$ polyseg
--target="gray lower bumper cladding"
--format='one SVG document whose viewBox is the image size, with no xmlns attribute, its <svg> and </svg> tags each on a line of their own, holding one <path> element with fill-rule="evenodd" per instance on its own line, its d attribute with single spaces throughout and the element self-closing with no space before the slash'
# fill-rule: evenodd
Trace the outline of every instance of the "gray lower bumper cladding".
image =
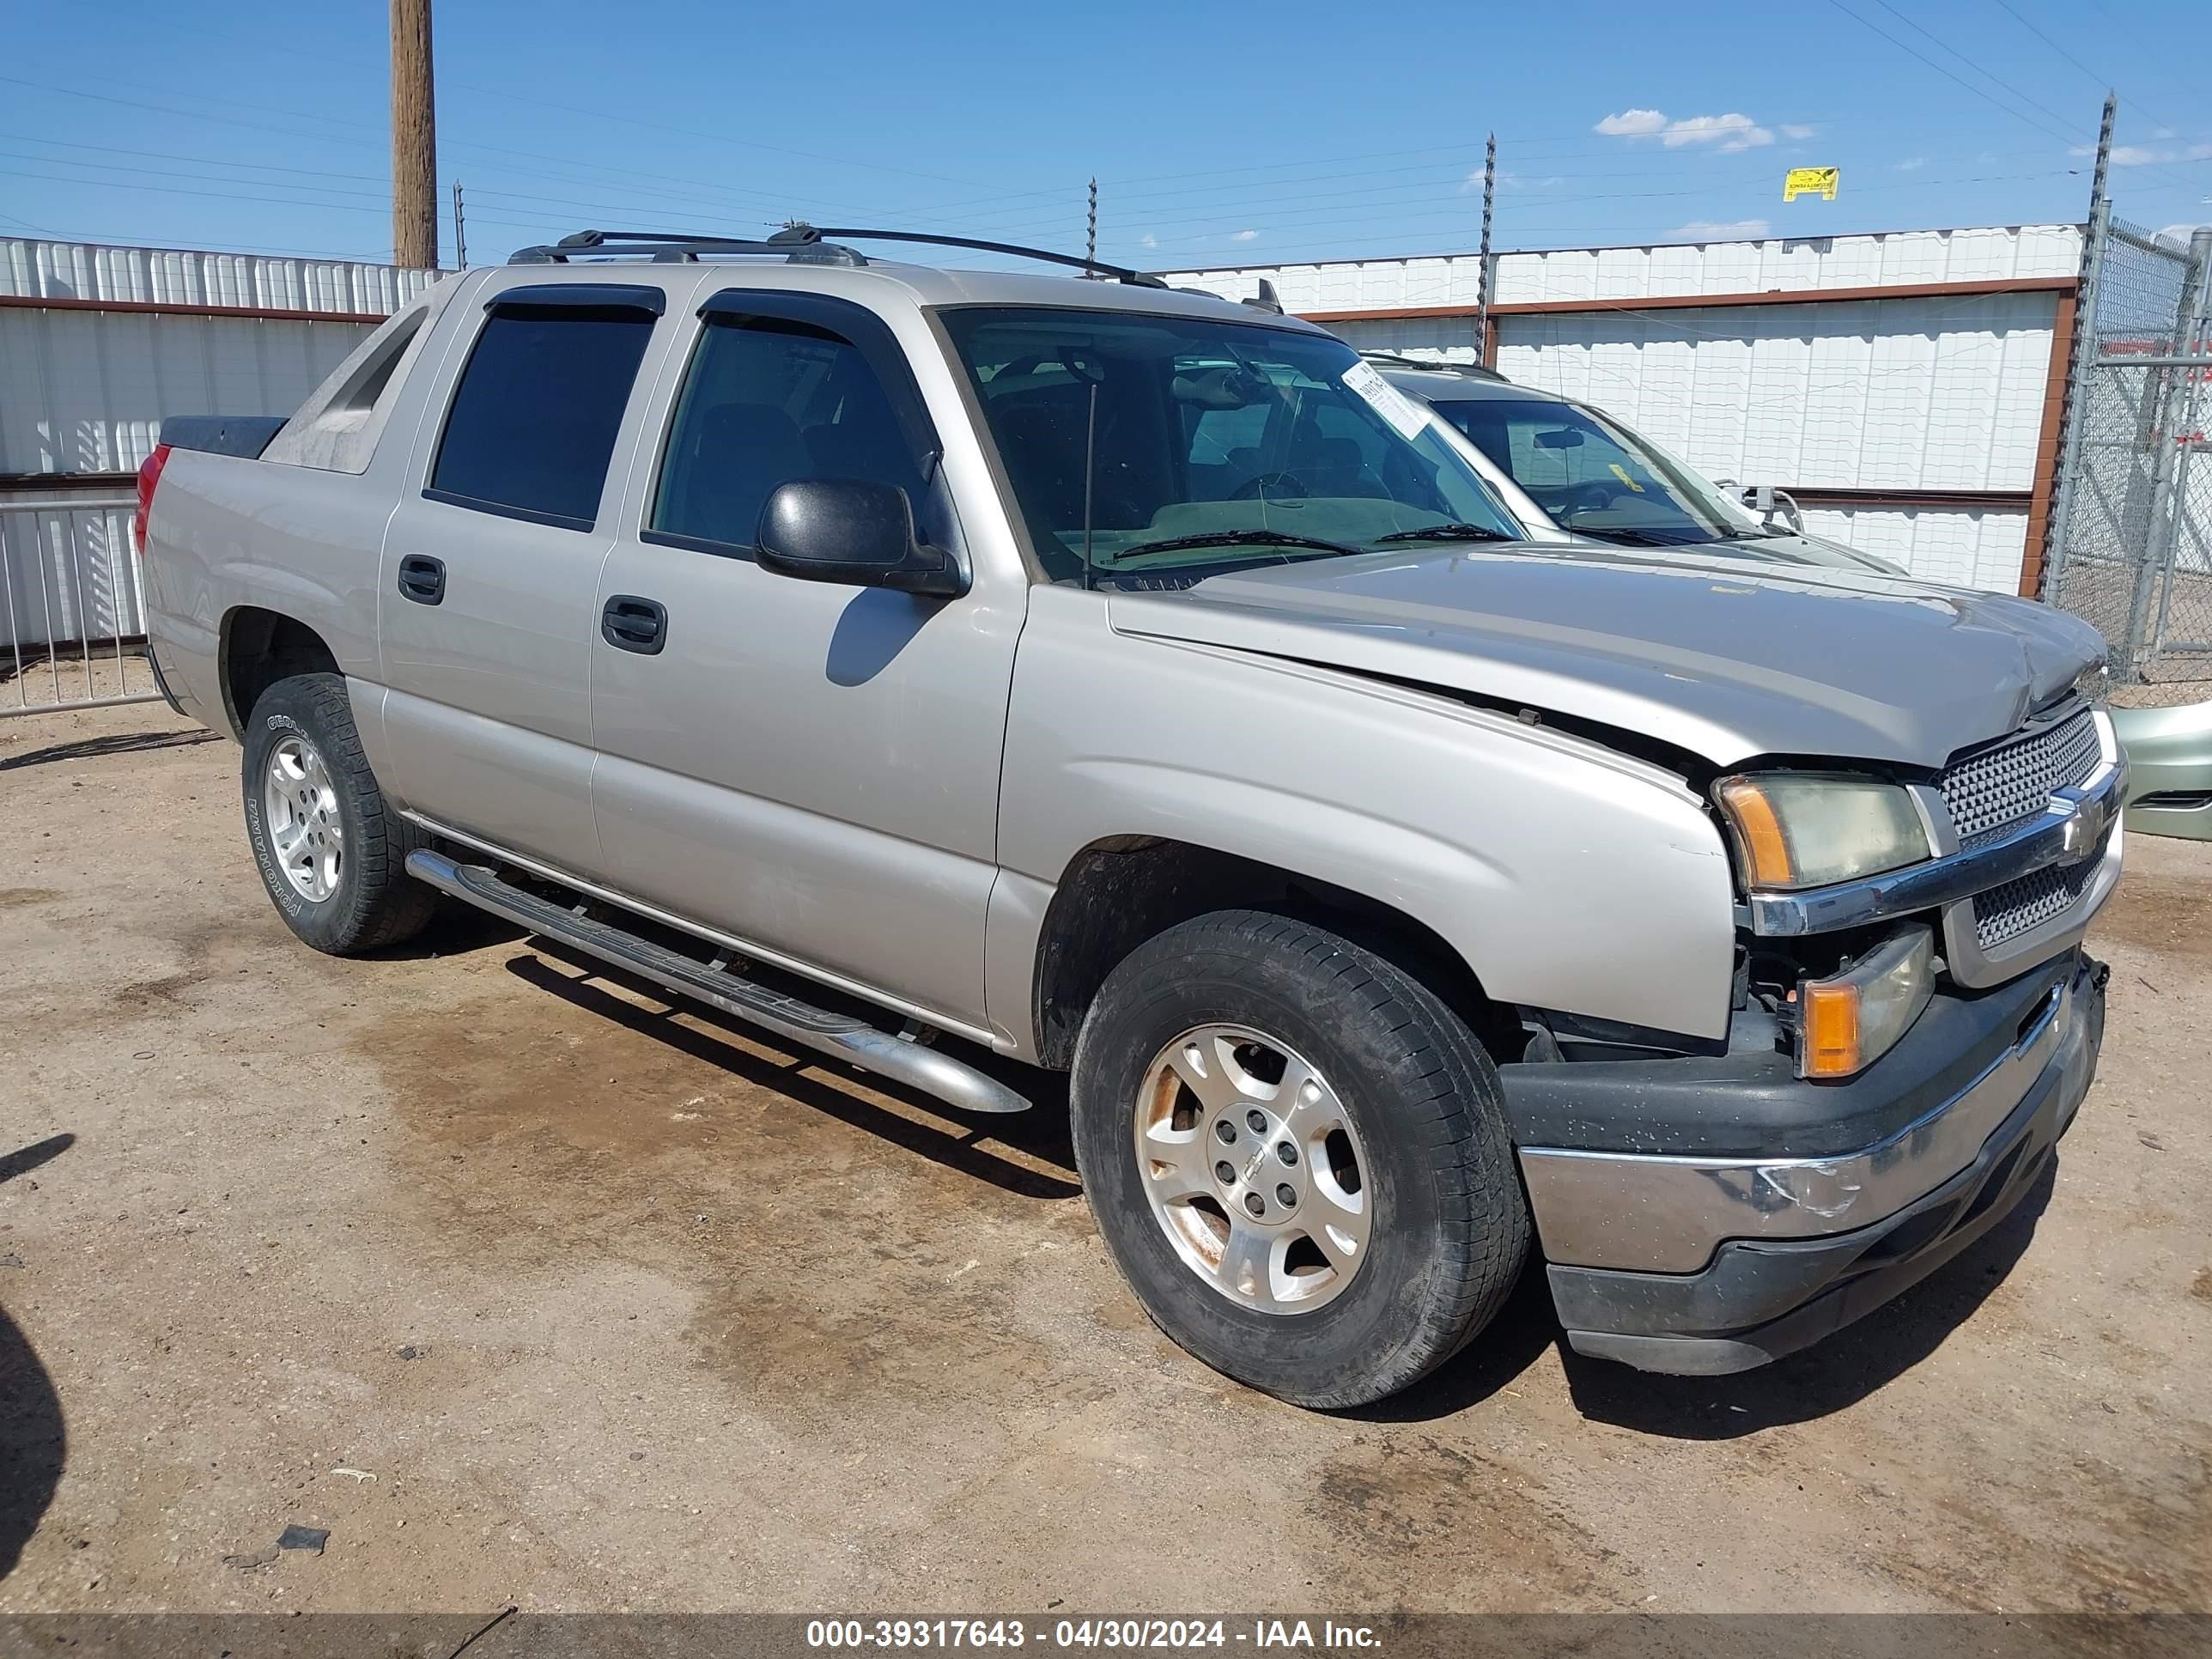
<svg viewBox="0 0 2212 1659">
<path fill-rule="evenodd" d="M 1964 1250 L 2014 1208 L 2041 1176 L 2088 1088 L 2102 1038 L 2105 968 L 2072 953 L 2049 975 L 1998 1000 L 2006 1020 L 2027 1000 L 2013 1037 L 1958 1093 L 1857 1152 L 1814 1160 L 1771 1160 L 1613 1154 L 1572 1161 L 1569 1182 L 1532 1174 L 1530 1186 L 1557 1311 L 1575 1351 L 1660 1372 L 1710 1375 L 1747 1370 L 1800 1349 L 1872 1311 Z M 1582 1186 L 1599 1165 L 1613 1182 L 1614 1224 L 1597 1231 Z M 1542 1149 L 1526 1149 L 1523 1170 L 1547 1164 Z M 1650 1271 L 1654 1257 L 1689 1270 Z"/>
</svg>

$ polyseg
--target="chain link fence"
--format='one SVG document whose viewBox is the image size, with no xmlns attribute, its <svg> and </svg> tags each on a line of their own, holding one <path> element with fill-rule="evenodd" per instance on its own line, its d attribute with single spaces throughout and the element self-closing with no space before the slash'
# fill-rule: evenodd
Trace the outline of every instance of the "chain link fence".
<svg viewBox="0 0 2212 1659">
<path fill-rule="evenodd" d="M 2205 696 L 2212 674 L 2212 231 L 2198 231 L 2187 247 L 2099 212 L 2091 226 L 2045 592 L 2052 602 L 2090 622 L 2106 634 L 2116 687 L 2172 688 L 2172 696 L 2152 690 L 2129 701 L 2185 701 Z"/>
</svg>

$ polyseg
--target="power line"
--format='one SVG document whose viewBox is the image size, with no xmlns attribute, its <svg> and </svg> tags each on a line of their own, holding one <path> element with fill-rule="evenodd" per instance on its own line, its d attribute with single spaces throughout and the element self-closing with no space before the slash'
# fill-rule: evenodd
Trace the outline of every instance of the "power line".
<svg viewBox="0 0 2212 1659">
<path fill-rule="evenodd" d="M 1998 99 L 1992 94 L 1966 80 L 1843 3 L 1843 0 L 1829 0 L 1829 3 L 1846 16 L 1918 61 L 2008 114 L 2049 135 L 2071 143 L 2079 137 L 2077 133 L 2054 130 Z"/>
<path fill-rule="evenodd" d="M 1993 0 L 1997 6 L 2051 51 L 2092 81 L 2101 86 L 2112 87 L 2114 83 L 2074 56 L 2005 0 Z M 2131 97 L 2130 102 L 2164 126 L 2172 128 L 2180 125 Z"/>
</svg>

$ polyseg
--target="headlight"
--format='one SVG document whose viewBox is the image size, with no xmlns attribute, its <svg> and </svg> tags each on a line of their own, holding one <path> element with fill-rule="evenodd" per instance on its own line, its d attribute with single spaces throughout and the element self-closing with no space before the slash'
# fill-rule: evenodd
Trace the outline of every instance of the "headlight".
<svg viewBox="0 0 2212 1659">
<path fill-rule="evenodd" d="M 1808 1078 L 1841 1078 L 1856 1073 L 1887 1051 L 1908 1030 L 1933 997 L 1932 935 L 1925 926 L 1903 929 L 1845 972 L 1826 981 L 1802 981 L 1798 988 L 1801 1033 L 1798 1073 Z"/>
<path fill-rule="evenodd" d="M 1716 785 L 1715 795 L 1730 829 L 1747 887 L 1795 889 L 1821 886 L 1915 863 L 1930 857 L 1933 850 L 1917 807 L 1903 787 L 1863 776 L 1803 773 L 1727 777 Z"/>
</svg>

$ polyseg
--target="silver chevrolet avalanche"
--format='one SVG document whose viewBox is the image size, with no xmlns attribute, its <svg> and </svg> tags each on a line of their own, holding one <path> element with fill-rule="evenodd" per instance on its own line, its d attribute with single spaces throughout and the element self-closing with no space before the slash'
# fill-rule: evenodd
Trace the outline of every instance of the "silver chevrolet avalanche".
<svg viewBox="0 0 2212 1659">
<path fill-rule="evenodd" d="M 278 914 L 313 949 L 370 956 L 422 928 L 441 894 L 969 1115 L 1027 1109 L 1039 1073 L 1066 1072 L 1076 1160 L 1103 1240 L 1150 1316 L 1206 1364 L 1297 1403 L 1346 1407 L 1403 1389 L 1479 1338 L 1534 1253 L 1573 1350 L 1659 1372 L 1729 1372 L 1792 1352 L 1875 1310 L 1992 1226 L 2045 1176 L 2096 1064 L 2106 973 L 2080 942 L 2119 877 L 2123 760 L 2098 697 L 2099 637 L 2040 605 L 1865 572 L 1757 565 L 1690 550 L 1524 540 L 1456 434 L 1323 331 L 1095 264 L 1080 278 L 887 264 L 803 226 L 759 243 L 586 234 L 447 279 L 378 329 L 290 418 L 173 417 L 140 481 L 151 653 L 175 706 L 240 743 L 246 836 Z"/>
</svg>

